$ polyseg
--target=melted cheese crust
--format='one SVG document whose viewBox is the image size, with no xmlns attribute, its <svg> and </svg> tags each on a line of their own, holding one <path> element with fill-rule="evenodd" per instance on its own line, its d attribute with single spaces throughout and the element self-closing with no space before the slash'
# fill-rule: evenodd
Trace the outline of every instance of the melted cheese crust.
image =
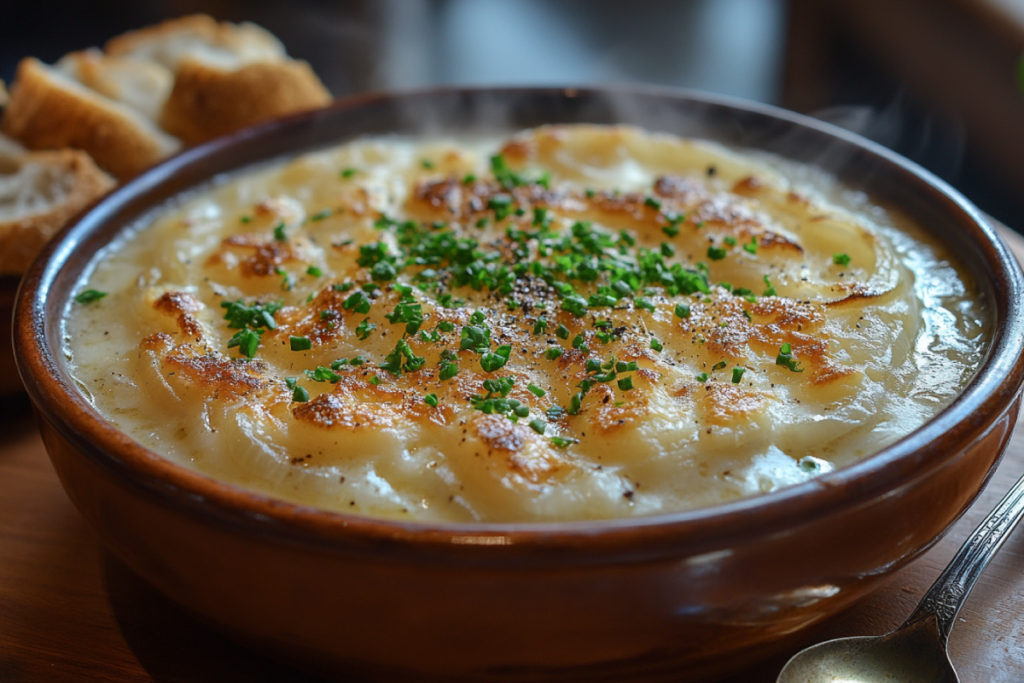
<svg viewBox="0 0 1024 683">
<path fill-rule="evenodd" d="M 954 261 L 910 224 L 802 168 L 749 158 L 708 143 L 645 133 L 631 128 L 580 125 L 527 130 L 505 141 L 367 139 L 227 179 L 163 209 L 98 256 L 80 286 L 109 293 L 97 303 L 69 305 L 65 323 L 67 364 L 99 412 L 147 447 L 216 478 L 310 506 L 374 516 L 453 521 L 554 521 L 646 515 L 706 506 L 791 485 L 871 454 L 921 425 L 951 400 L 979 364 L 989 335 L 985 315 Z M 282 302 L 251 361 L 241 356 L 221 303 L 238 300 L 246 304 Z M 488 356 L 461 343 L 468 327 L 489 330 Z M 419 331 L 395 310 L 403 303 L 422 315 Z M 484 369 L 501 347 L 509 347 L 504 367 Z M 589 301 L 585 311 L 564 309 L 573 293 Z M 514 379 L 499 392 L 484 390 L 484 380 Z M 456 363 L 458 375 L 441 379 L 444 362 Z M 493 172 L 489 157 L 499 151 L 506 166 Z M 309 339 L 309 350 L 292 350 L 292 338 Z M 514 419 L 509 398 L 530 415 Z M 787 343 L 793 361 L 778 360 Z M 370 307 L 360 313 L 358 291 Z"/>
</svg>

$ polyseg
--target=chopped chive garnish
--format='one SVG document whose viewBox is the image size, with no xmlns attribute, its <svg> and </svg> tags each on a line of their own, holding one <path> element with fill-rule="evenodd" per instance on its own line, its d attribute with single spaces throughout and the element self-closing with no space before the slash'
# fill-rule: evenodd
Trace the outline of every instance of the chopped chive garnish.
<svg viewBox="0 0 1024 683">
<path fill-rule="evenodd" d="M 560 448 L 564 448 L 568 446 L 579 442 L 577 439 L 569 438 L 565 438 L 556 436 L 550 438 L 551 443 L 556 447 Z"/>
<path fill-rule="evenodd" d="M 353 367 L 357 367 L 362 366 L 365 362 L 365 356 L 359 355 L 350 360 L 350 365 Z"/>
<path fill-rule="evenodd" d="M 290 349 L 293 351 L 302 351 L 311 350 L 312 346 L 311 340 L 307 337 L 289 336 Z"/>
<path fill-rule="evenodd" d="M 510 195 L 498 194 L 490 198 L 486 207 L 494 212 L 495 221 L 503 221 L 513 210 L 513 199 Z"/>
<path fill-rule="evenodd" d="M 432 407 L 438 407 L 438 397 L 433 393 L 427 393 L 424 398 L 424 402 L 428 405 Z"/>
<path fill-rule="evenodd" d="M 661 202 L 653 197 L 646 197 L 644 201 L 644 205 L 653 209 L 657 211 L 661 209 Z"/>
<path fill-rule="evenodd" d="M 723 239 L 724 243 L 730 246 L 734 246 L 738 243 L 735 237 L 728 236 Z"/>
<path fill-rule="evenodd" d="M 547 331 L 548 325 L 547 319 L 542 317 L 537 320 L 534 325 L 533 330 L 533 335 L 539 335 L 543 334 Z"/>
<path fill-rule="evenodd" d="M 547 215 L 548 209 L 543 207 L 534 207 L 533 212 L 533 217 L 532 226 L 537 227 L 546 227 L 549 225 L 550 221 Z"/>
<path fill-rule="evenodd" d="M 691 314 L 690 308 L 688 305 L 679 303 L 675 306 L 674 313 L 675 317 L 683 319 L 689 318 Z"/>
<path fill-rule="evenodd" d="M 296 386 L 293 391 L 292 400 L 295 402 L 299 402 L 303 403 L 308 402 L 310 397 L 308 391 L 304 387 L 300 386 Z"/>
<path fill-rule="evenodd" d="M 74 297 L 76 302 L 80 304 L 87 304 L 95 302 L 107 296 L 107 293 L 93 289 L 89 289 L 81 292 Z"/>
<path fill-rule="evenodd" d="M 362 321 L 356 328 L 355 332 L 360 340 L 364 340 L 368 338 L 372 332 L 372 331 L 376 329 L 376 324 L 369 322 L 368 318 Z"/>
<path fill-rule="evenodd" d="M 354 168 L 345 168 L 340 173 L 341 177 L 349 179 L 355 176 L 359 171 Z"/>
<path fill-rule="evenodd" d="M 635 300 L 634 304 L 636 308 L 653 312 L 657 309 L 652 302 L 645 298 L 641 298 Z"/>
<path fill-rule="evenodd" d="M 263 332 L 258 328 L 265 328 L 269 330 L 277 330 L 278 326 L 273 318 L 273 314 L 279 311 L 284 304 L 283 300 L 269 303 L 255 303 L 249 306 L 240 298 L 238 301 L 220 301 L 220 307 L 225 309 L 224 318 L 227 323 L 227 327 L 233 330 L 240 330 L 246 328 L 254 328 L 262 336 Z"/>
<path fill-rule="evenodd" d="M 849 265 L 851 260 L 850 255 L 843 253 L 837 253 L 833 255 L 833 263 L 844 267 Z"/>
<path fill-rule="evenodd" d="M 347 358 L 343 358 L 332 362 L 330 366 L 332 370 L 336 371 L 340 370 L 344 366 L 349 364 L 349 360 Z"/>
<path fill-rule="evenodd" d="M 305 374 L 311 379 L 318 382 L 324 382 L 337 383 L 341 378 L 341 376 L 329 368 L 319 366 L 313 371 L 306 370 Z"/>
<path fill-rule="evenodd" d="M 309 220 L 313 222 L 321 221 L 331 216 L 333 212 L 331 209 L 324 209 L 310 216 Z"/>
<path fill-rule="evenodd" d="M 752 237 L 750 242 L 744 244 L 743 247 L 744 250 L 751 254 L 757 254 L 758 244 L 756 238 Z"/>
<path fill-rule="evenodd" d="M 712 366 L 712 372 L 723 369 L 727 366 L 726 360 L 725 362 L 724 360 L 719 362 Z"/>
<path fill-rule="evenodd" d="M 296 388 L 299 377 L 285 377 L 285 383 L 289 390 L 293 390 Z"/>
<path fill-rule="evenodd" d="M 707 382 L 710 377 L 709 373 L 704 372 L 696 376 L 697 381 L 700 382 Z"/>
<path fill-rule="evenodd" d="M 727 255 L 727 249 L 711 246 L 709 246 L 707 250 L 707 256 L 712 260 L 720 260 L 724 259 Z"/>
<path fill-rule="evenodd" d="M 585 315 L 589 307 L 588 300 L 579 295 L 573 295 L 565 297 L 562 301 L 561 309 L 567 311 L 576 317 L 581 317 Z"/>
<path fill-rule="evenodd" d="M 482 354 L 480 358 L 480 364 L 484 371 L 489 373 L 497 370 L 504 366 L 508 360 L 512 347 L 509 345 L 503 345 L 496 348 L 494 352 L 489 351 Z"/>
<path fill-rule="evenodd" d="M 732 383 L 737 384 L 742 380 L 743 375 L 746 369 L 738 366 L 733 368 L 732 375 Z"/>
<path fill-rule="evenodd" d="M 285 225 L 282 220 L 273 230 L 274 239 L 278 241 L 287 241 L 287 235 L 285 229 Z"/>
<path fill-rule="evenodd" d="M 357 313 L 366 314 L 370 313 L 371 302 L 364 291 L 357 291 L 344 300 L 343 307 L 346 310 L 352 310 Z"/>
<path fill-rule="evenodd" d="M 464 184 L 470 184 L 476 181 L 476 176 L 471 173 L 464 175 L 462 182 Z"/>
<path fill-rule="evenodd" d="M 424 169 L 432 169 L 436 166 L 433 162 L 427 159 L 422 159 L 420 163 Z"/>
<path fill-rule="evenodd" d="M 570 335 L 570 330 L 563 325 L 559 325 L 555 332 L 556 336 L 563 340 L 567 340 Z"/>
<path fill-rule="evenodd" d="M 378 375 L 376 373 L 369 381 L 370 384 L 374 386 L 379 386 L 379 385 L 381 381 Z"/>
<path fill-rule="evenodd" d="M 355 283 L 349 282 L 344 282 L 346 283 L 333 284 L 332 287 L 333 291 L 346 292 L 352 289 Z"/>
<path fill-rule="evenodd" d="M 585 347 L 585 337 L 581 334 L 577 334 L 572 341 L 572 347 L 575 349 L 580 349 Z"/>
<path fill-rule="evenodd" d="M 632 376 L 618 380 L 617 385 L 620 390 L 624 391 L 628 391 L 633 389 Z"/>
<path fill-rule="evenodd" d="M 540 399 L 546 395 L 546 391 L 532 383 L 527 386 L 528 391 Z"/>
<path fill-rule="evenodd" d="M 253 358 L 258 348 L 261 337 L 263 333 L 262 329 L 255 329 L 245 327 L 233 335 L 229 340 L 227 344 L 227 348 L 238 347 L 241 354 L 249 358 Z"/>
<path fill-rule="evenodd" d="M 786 368 L 793 372 L 803 372 L 803 369 L 799 369 L 799 362 L 792 355 L 792 348 L 790 343 L 783 343 L 780 348 L 780 352 L 776 359 L 776 365 L 778 365 Z"/>
<path fill-rule="evenodd" d="M 654 350 L 659 352 L 663 350 L 663 345 L 657 338 L 652 338 L 650 342 L 650 347 Z"/>
<path fill-rule="evenodd" d="M 771 283 L 767 274 L 763 278 L 765 285 L 765 289 L 763 292 L 762 296 L 768 297 L 771 296 L 777 296 L 777 292 L 775 287 Z"/>
<path fill-rule="evenodd" d="M 459 366 L 454 362 L 447 361 L 439 363 L 439 378 L 443 381 L 451 379 L 457 375 L 459 371 Z"/>
<path fill-rule="evenodd" d="M 535 419 L 529 422 L 529 426 L 538 434 L 544 434 L 546 430 L 546 424 L 543 420 Z"/>
<path fill-rule="evenodd" d="M 455 326 L 452 322 L 448 321 L 441 321 L 438 325 L 438 329 L 446 333 L 454 332 Z"/>
<path fill-rule="evenodd" d="M 666 242 L 660 243 L 660 251 L 661 255 L 667 258 L 671 257 L 675 255 L 675 247 L 671 244 Z"/>
<path fill-rule="evenodd" d="M 556 360 L 563 355 L 563 351 L 559 346 L 554 346 L 547 349 L 545 353 L 545 357 L 549 360 Z"/>
<path fill-rule="evenodd" d="M 321 277 L 323 274 L 322 270 L 318 267 L 311 265 L 307 268 L 306 274 L 315 277 Z"/>
</svg>

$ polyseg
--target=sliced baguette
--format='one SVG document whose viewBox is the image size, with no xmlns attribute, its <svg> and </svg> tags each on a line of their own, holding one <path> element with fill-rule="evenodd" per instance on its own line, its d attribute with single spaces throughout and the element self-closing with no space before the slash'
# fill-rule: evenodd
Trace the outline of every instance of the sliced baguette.
<svg viewBox="0 0 1024 683">
<path fill-rule="evenodd" d="M 210 16 L 199 14 L 166 21 L 156 25 L 128 32 L 107 41 L 104 50 L 108 56 L 154 62 L 174 71 L 185 57 L 201 57 L 206 63 L 217 64 L 228 69 L 257 61 L 277 61 L 287 59 L 284 47 L 275 36 L 258 25 L 246 22 L 235 24 L 228 22 L 219 23 Z"/>
<path fill-rule="evenodd" d="M 20 153 L 17 146 L 6 142 L 0 146 L 0 275 L 21 275 L 52 236 L 63 227 L 70 218 L 114 186 L 114 180 L 98 168 L 86 152 L 75 150 L 64 150 Z"/>
<path fill-rule="evenodd" d="M 20 61 L 2 122 L 3 131 L 32 149 L 59 149 L 69 147 L 85 150 L 104 168 L 120 179 L 131 176 L 176 151 L 180 145 L 179 141 L 163 132 L 147 118 L 134 109 L 90 90 L 74 79 L 74 75 L 60 72 L 32 57 Z"/>
<path fill-rule="evenodd" d="M 252 63 L 233 70 L 224 70 L 190 58 L 184 58 L 177 69 L 174 87 L 164 107 L 160 122 L 165 130 L 192 145 L 236 129 L 286 114 L 324 106 L 331 101 L 330 95 L 306 62 L 293 61 Z"/>
<path fill-rule="evenodd" d="M 96 48 L 68 54 L 55 64 L 54 68 L 72 77 L 80 83 L 103 96 L 134 108 L 152 121 L 157 121 L 173 86 L 174 75 L 171 70 L 158 63 L 106 56 Z"/>
<path fill-rule="evenodd" d="M 331 100 L 331 96 L 307 63 L 290 59 L 279 40 L 263 28 L 250 23 L 235 24 L 217 22 L 207 15 L 193 15 L 129 33 L 109 41 L 105 48 L 108 55 L 121 59 L 144 60 L 158 63 L 175 72 L 174 86 L 158 120 L 165 130 L 191 145 L 240 127 L 285 114 L 323 106 Z"/>
</svg>

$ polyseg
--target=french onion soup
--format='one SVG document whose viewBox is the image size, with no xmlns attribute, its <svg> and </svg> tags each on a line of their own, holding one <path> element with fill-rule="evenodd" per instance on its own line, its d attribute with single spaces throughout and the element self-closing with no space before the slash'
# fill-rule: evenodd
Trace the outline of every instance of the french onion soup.
<svg viewBox="0 0 1024 683">
<path fill-rule="evenodd" d="M 980 363 L 990 334 L 986 314 L 953 257 L 907 220 L 805 168 L 700 142 L 619 127 L 574 125 L 526 130 L 507 139 L 369 138 L 225 178 L 167 205 L 98 254 L 69 305 L 64 323 L 66 360 L 87 399 L 113 424 L 156 453 L 220 480 L 293 502 L 360 515 L 426 521 L 561 521 L 649 515 L 707 506 L 792 485 L 868 456 L 916 429 L 950 402 Z"/>
</svg>

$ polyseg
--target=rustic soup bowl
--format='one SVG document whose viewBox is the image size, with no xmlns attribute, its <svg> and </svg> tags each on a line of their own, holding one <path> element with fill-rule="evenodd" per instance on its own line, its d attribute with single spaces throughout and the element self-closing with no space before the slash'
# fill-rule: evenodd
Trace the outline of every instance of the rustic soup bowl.
<svg viewBox="0 0 1024 683">
<path fill-rule="evenodd" d="M 114 553 L 154 586 L 188 610 L 265 653 L 341 680 L 447 681 L 696 680 L 724 675 L 799 640 L 801 630 L 847 607 L 934 543 L 971 504 L 999 459 L 1016 421 L 1024 372 L 1024 282 L 1015 260 L 975 209 L 948 186 L 909 162 L 865 140 L 822 123 L 770 107 L 680 92 L 648 90 L 500 89 L 448 90 L 350 98 L 326 108 L 251 128 L 186 151 L 117 189 L 53 241 L 22 282 L 15 320 L 16 355 L 52 462 L 70 498 Z M 882 203 L 902 210 L 961 258 L 994 322 L 992 342 L 978 372 L 955 401 L 921 428 L 869 458 L 803 484 L 755 498 L 688 512 L 613 521 L 539 524 L 450 524 L 385 521 L 321 511 L 258 495 L 173 464 L 107 423 L 78 392 L 61 358 L 61 314 L 80 274 L 97 250 L 166 201 L 223 173 L 371 134 L 492 132 L 556 122 L 626 123 L 773 153 L 822 168 Z"/>
<path fill-rule="evenodd" d="M 19 278 L 11 276 L 0 276 L 0 398 L 21 392 L 23 388 L 16 367 L 13 352 L 12 329 L 12 320 L 15 300 L 19 282 Z"/>
</svg>

